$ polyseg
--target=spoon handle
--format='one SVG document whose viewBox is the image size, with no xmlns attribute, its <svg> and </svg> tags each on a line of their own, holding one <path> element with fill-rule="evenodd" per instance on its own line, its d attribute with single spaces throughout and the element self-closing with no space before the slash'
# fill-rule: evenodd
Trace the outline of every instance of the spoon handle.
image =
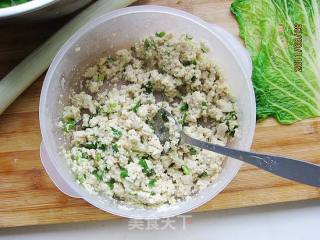
<svg viewBox="0 0 320 240">
<path fill-rule="evenodd" d="M 318 165 L 302 161 L 288 158 L 262 154 L 238 150 L 229 148 L 214 144 L 212 144 L 199 140 L 190 137 L 184 133 L 182 133 L 182 142 L 191 145 L 214 152 L 230 157 L 237 159 L 250 164 L 279 176 L 312 186 L 320 187 L 320 166 Z"/>
</svg>

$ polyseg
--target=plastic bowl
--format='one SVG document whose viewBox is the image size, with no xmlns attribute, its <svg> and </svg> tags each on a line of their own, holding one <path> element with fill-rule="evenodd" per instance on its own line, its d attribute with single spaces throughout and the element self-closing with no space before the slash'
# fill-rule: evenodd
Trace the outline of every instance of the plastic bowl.
<svg viewBox="0 0 320 240">
<path fill-rule="evenodd" d="M 62 47 L 54 59 L 47 73 L 42 89 L 40 103 L 40 124 L 43 141 L 41 148 L 41 159 L 48 174 L 59 189 L 69 196 L 81 198 L 95 206 L 107 212 L 124 217 L 140 219 L 153 219 L 170 217 L 187 212 L 209 201 L 225 188 L 235 176 L 240 168 L 242 162 L 229 158 L 225 161 L 223 169 L 216 181 L 203 191 L 187 200 L 172 206 L 161 207 L 156 209 L 147 209 L 128 207 L 113 199 L 104 199 L 98 196 L 90 195 L 86 190 L 76 183 L 64 157 L 61 153 L 61 147 L 64 143 L 62 133 L 57 127 L 57 122 L 61 115 L 63 107 L 63 102 L 67 101 L 71 88 L 76 86 L 80 75 L 88 65 L 93 63 L 99 57 L 107 53 L 112 53 L 119 49 L 124 48 L 146 36 L 161 31 L 176 33 L 189 33 L 197 40 L 205 41 L 211 50 L 209 54 L 219 68 L 229 86 L 232 93 L 235 97 L 239 111 L 240 137 L 233 143 L 232 147 L 249 151 L 252 142 L 255 126 L 255 100 L 251 80 L 251 62 L 247 53 L 240 43 L 220 27 L 210 25 L 199 18 L 185 12 L 170 8 L 154 6 L 140 6 L 138 7 L 131 7 L 115 11 L 102 16 L 90 22 L 74 34 Z"/>
</svg>

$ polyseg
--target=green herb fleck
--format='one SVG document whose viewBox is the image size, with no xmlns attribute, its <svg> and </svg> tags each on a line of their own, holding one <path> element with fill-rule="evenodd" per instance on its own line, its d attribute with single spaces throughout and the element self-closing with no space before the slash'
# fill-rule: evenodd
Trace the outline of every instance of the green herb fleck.
<svg viewBox="0 0 320 240">
<path fill-rule="evenodd" d="M 151 94 L 153 91 L 153 87 L 151 82 L 149 81 L 144 85 L 141 86 L 145 89 L 144 93 L 149 94 Z"/>
<path fill-rule="evenodd" d="M 226 131 L 226 135 L 231 136 L 229 137 L 234 137 L 235 136 L 235 132 L 238 127 L 238 125 L 235 125 L 234 128 L 230 128 L 228 125 L 228 130 Z"/>
<path fill-rule="evenodd" d="M 151 47 L 155 49 L 156 48 L 156 44 L 155 44 L 154 40 L 147 38 L 144 40 L 144 47 L 148 49 L 148 48 L 152 48 Z"/>
<path fill-rule="evenodd" d="M 149 168 L 146 161 L 147 158 L 146 157 L 142 157 L 141 159 L 140 157 L 139 164 L 142 168 L 142 172 L 147 173 Z"/>
<path fill-rule="evenodd" d="M 78 180 L 80 184 L 84 184 L 82 183 L 84 182 L 86 178 L 85 179 L 85 175 L 77 175 L 76 178 L 77 182 Z"/>
<path fill-rule="evenodd" d="M 109 186 L 109 187 L 112 191 L 114 189 L 114 185 L 115 181 L 112 177 L 110 180 L 105 183 Z"/>
<path fill-rule="evenodd" d="M 93 80 L 97 82 L 105 80 L 104 79 L 104 75 L 99 73 L 93 76 Z"/>
<path fill-rule="evenodd" d="M 136 113 L 137 113 L 140 106 L 142 105 L 141 100 L 139 100 L 133 107 L 131 110 Z"/>
<path fill-rule="evenodd" d="M 107 104 L 108 105 L 103 108 L 104 112 L 109 113 L 107 114 L 115 112 L 116 108 L 120 105 L 118 103 L 114 102 L 110 102 Z"/>
<path fill-rule="evenodd" d="M 237 115 L 235 111 L 234 111 L 227 113 L 225 119 L 228 120 L 237 120 L 238 119 Z"/>
<path fill-rule="evenodd" d="M 116 61 L 115 60 L 114 58 L 110 56 L 110 57 L 107 58 L 107 62 L 110 64 L 112 64 Z"/>
<path fill-rule="evenodd" d="M 187 124 L 187 120 L 188 112 L 184 112 L 179 122 L 182 126 L 186 126 Z"/>
<path fill-rule="evenodd" d="M 95 156 L 95 158 L 98 162 L 99 161 L 103 158 L 102 157 L 101 153 L 97 152 Z"/>
<path fill-rule="evenodd" d="M 169 120 L 166 112 L 164 111 L 161 112 L 161 117 L 164 122 L 168 122 Z"/>
<path fill-rule="evenodd" d="M 149 181 L 148 186 L 151 187 L 155 187 L 156 181 L 156 179 L 152 179 L 150 180 Z"/>
<path fill-rule="evenodd" d="M 104 173 L 104 171 L 96 169 L 97 170 L 95 170 L 91 173 L 98 179 L 96 180 L 102 181 Z"/>
<path fill-rule="evenodd" d="M 93 141 L 95 142 L 88 142 L 84 144 L 80 145 L 83 147 L 89 149 L 95 149 L 106 150 L 106 144 L 104 144 L 98 141 Z"/>
<path fill-rule="evenodd" d="M 207 53 L 208 51 L 208 49 L 203 47 L 202 46 L 201 50 L 203 53 Z"/>
<path fill-rule="evenodd" d="M 76 126 L 76 122 L 75 119 L 67 119 L 65 124 L 64 131 L 64 132 L 68 133 L 72 130 L 74 130 Z"/>
<path fill-rule="evenodd" d="M 151 192 L 150 195 L 153 196 L 157 194 L 155 192 Z"/>
<path fill-rule="evenodd" d="M 180 111 L 183 112 L 185 112 L 189 110 L 189 105 L 187 103 L 183 103 L 181 107 L 180 106 Z"/>
<path fill-rule="evenodd" d="M 112 148 L 113 152 L 118 153 L 119 151 L 118 145 L 116 144 L 112 144 Z"/>
<path fill-rule="evenodd" d="M 82 158 L 88 159 L 89 157 L 89 156 L 86 152 L 82 152 Z"/>
<path fill-rule="evenodd" d="M 105 151 L 107 149 L 107 145 L 100 142 L 96 143 L 98 144 L 98 149 Z"/>
<path fill-rule="evenodd" d="M 205 177 L 209 176 L 207 175 L 209 174 L 205 171 L 203 172 L 199 175 L 200 178 Z"/>
<path fill-rule="evenodd" d="M 154 169 L 149 169 L 148 165 L 147 164 L 146 159 L 148 159 L 148 157 L 146 156 L 144 156 L 140 158 L 139 163 L 139 164 L 142 168 L 142 172 L 145 174 L 146 174 L 147 177 L 150 177 L 156 175 L 156 173 Z"/>
<path fill-rule="evenodd" d="M 190 174 L 190 170 L 189 169 L 186 165 L 182 165 L 182 167 L 181 168 L 184 174 L 185 175 L 189 175 Z"/>
<path fill-rule="evenodd" d="M 182 62 L 183 66 L 197 65 L 197 61 L 195 59 L 188 61 L 184 61 Z"/>
<path fill-rule="evenodd" d="M 190 154 L 192 155 L 196 155 L 197 154 L 197 150 L 196 149 L 192 147 L 192 148 L 189 149 Z"/>
<path fill-rule="evenodd" d="M 122 132 L 119 130 L 115 128 L 111 127 L 112 133 L 114 137 L 118 139 L 122 136 Z"/>
<path fill-rule="evenodd" d="M 166 33 L 162 31 L 163 32 L 156 32 L 155 35 L 156 36 L 161 38 L 166 35 Z"/>
<path fill-rule="evenodd" d="M 88 142 L 82 145 L 82 146 L 88 149 L 97 149 L 98 145 L 98 143 L 96 142 Z"/>
<path fill-rule="evenodd" d="M 156 175 L 156 173 L 154 169 L 149 169 L 146 174 L 149 178 L 150 177 Z"/>
<path fill-rule="evenodd" d="M 128 177 L 128 171 L 124 168 L 123 167 L 120 171 L 120 177 L 124 179 L 124 178 Z"/>
</svg>

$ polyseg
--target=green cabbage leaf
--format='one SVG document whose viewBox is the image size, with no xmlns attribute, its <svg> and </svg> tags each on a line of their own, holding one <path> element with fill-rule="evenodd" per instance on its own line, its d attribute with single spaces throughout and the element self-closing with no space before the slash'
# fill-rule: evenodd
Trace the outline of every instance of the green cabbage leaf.
<svg viewBox="0 0 320 240">
<path fill-rule="evenodd" d="M 252 78 L 256 94 L 257 108 L 257 119 L 264 119 L 271 116 L 277 119 L 281 124 L 290 124 L 303 119 L 320 116 L 320 4 L 320 0 L 235 0 L 231 6 L 231 11 L 235 16 L 240 28 L 240 36 L 244 41 L 253 61 L 253 73 Z"/>
</svg>

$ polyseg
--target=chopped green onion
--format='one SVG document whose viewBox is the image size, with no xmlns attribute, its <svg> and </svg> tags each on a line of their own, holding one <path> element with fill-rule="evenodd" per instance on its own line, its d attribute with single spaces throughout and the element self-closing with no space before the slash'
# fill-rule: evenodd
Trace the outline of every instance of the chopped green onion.
<svg viewBox="0 0 320 240">
<path fill-rule="evenodd" d="M 189 107 L 190 106 L 186 103 L 183 103 L 181 107 L 180 106 L 180 111 L 183 112 L 184 112 L 188 111 Z"/>
<path fill-rule="evenodd" d="M 98 145 L 98 143 L 96 142 L 89 142 L 82 145 L 82 146 L 88 149 L 97 149 Z"/>
<path fill-rule="evenodd" d="M 203 53 L 207 53 L 208 51 L 208 49 L 207 49 L 203 47 L 202 46 L 201 50 Z"/>
<path fill-rule="evenodd" d="M 105 183 L 109 186 L 109 187 L 112 191 L 114 189 L 114 185 L 115 181 L 112 177 L 110 180 Z"/>
<path fill-rule="evenodd" d="M 102 74 L 99 73 L 93 76 L 93 80 L 97 82 L 102 81 L 104 80 L 105 76 Z"/>
<path fill-rule="evenodd" d="M 150 177 L 156 175 L 156 173 L 154 169 L 149 169 L 146 174 L 149 178 Z"/>
<path fill-rule="evenodd" d="M 161 117 L 164 122 L 168 122 L 169 120 L 166 112 L 164 111 L 161 112 Z"/>
<path fill-rule="evenodd" d="M 142 105 L 141 100 L 139 100 L 134 106 L 131 110 L 136 113 L 137 113 L 140 106 Z"/>
<path fill-rule="evenodd" d="M 182 63 L 184 66 L 197 65 L 197 61 L 195 59 L 191 59 L 193 60 L 187 61 L 182 62 Z"/>
<path fill-rule="evenodd" d="M 104 173 L 104 171 L 96 169 L 97 170 L 95 170 L 91 173 L 98 179 L 96 180 L 102 181 Z"/>
<path fill-rule="evenodd" d="M 235 132 L 238 127 L 238 125 L 235 125 L 234 128 L 230 129 L 229 125 L 228 128 L 227 132 L 226 130 L 226 135 L 231 136 L 229 137 L 234 137 L 235 136 Z"/>
<path fill-rule="evenodd" d="M 156 48 L 156 44 L 155 43 L 152 39 L 146 38 L 144 41 L 144 47 L 148 49 L 148 48 L 152 48 L 151 47 L 155 49 Z"/>
<path fill-rule="evenodd" d="M 208 106 L 207 102 L 202 102 L 202 104 L 200 104 L 204 107 L 207 107 Z"/>
<path fill-rule="evenodd" d="M 118 103 L 114 102 L 109 102 L 105 107 L 104 105 L 103 110 L 104 112 L 110 114 L 108 113 L 112 113 L 115 112 L 116 108 L 120 105 Z"/>
<path fill-rule="evenodd" d="M 107 149 L 107 145 L 99 142 L 98 145 L 98 149 L 105 151 Z"/>
<path fill-rule="evenodd" d="M 70 131 L 75 129 L 76 125 L 76 121 L 73 119 L 67 119 L 65 124 L 64 131 L 67 133 L 71 132 Z"/>
<path fill-rule="evenodd" d="M 227 113 L 225 119 L 228 120 L 237 120 L 238 119 L 237 115 L 235 111 L 234 111 Z"/>
<path fill-rule="evenodd" d="M 143 157 L 139 160 L 139 164 L 142 168 L 142 172 L 147 173 L 149 168 L 146 161 L 146 157 Z"/>
<path fill-rule="evenodd" d="M 188 113 L 189 112 L 184 112 L 180 121 L 179 122 L 182 126 L 186 126 L 187 125 L 187 121 L 186 121 Z"/>
<path fill-rule="evenodd" d="M 197 154 L 197 150 L 196 149 L 192 147 L 193 148 L 188 149 L 190 150 L 190 154 L 192 155 L 196 155 Z"/>
<path fill-rule="evenodd" d="M 86 152 L 82 152 L 82 158 L 88 159 L 89 157 L 89 156 Z"/>
<path fill-rule="evenodd" d="M 155 192 L 151 192 L 150 195 L 153 196 L 157 194 Z"/>
<path fill-rule="evenodd" d="M 152 179 L 150 180 L 149 181 L 148 186 L 151 187 L 155 187 L 156 181 L 156 179 Z"/>
<path fill-rule="evenodd" d="M 205 177 L 209 176 L 207 175 L 209 174 L 205 171 L 203 172 L 199 175 L 200 178 Z"/>
<path fill-rule="evenodd" d="M 118 145 L 116 144 L 112 144 L 112 150 L 116 153 L 120 152 L 119 151 Z"/>
<path fill-rule="evenodd" d="M 161 38 L 166 35 L 166 33 L 162 31 L 163 32 L 156 32 L 155 35 L 156 36 Z"/>
<path fill-rule="evenodd" d="M 76 178 L 77 182 L 78 180 L 80 184 L 84 184 L 82 183 L 84 182 L 86 178 L 85 179 L 85 175 L 77 175 Z"/>
<path fill-rule="evenodd" d="M 186 165 L 182 165 L 182 167 L 181 168 L 184 174 L 185 175 L 189 175 L 190 174 L 190 170 L 189 169 Z"/>
<path fill-rule="evenodd" d="M 124 168 L 123 167 L 120 171 L 120 177 L 124 179 L 124 178 L 128 177 L 128 171 Z"/>
<path fill-rule="evenodd" d="M 153 91 L 153 87 L 151 82 L 149 81 L 148 80 L 147 84 L 141 86 L 145 89 L 144 93 L 149 94 L 151 94 Z"/>
<path fill-rule="evenodd" d="M 107 61 L 109 64 L 113 64 L 115 61 L 116 60 L 112 57 L 110 55 L 107 59 Z"/>
<path fill-rule="evenodd" d="M 101 153 L 97 152 L 95 156 L 95 158 L 98 162 L 99 161 L 103 158 L 102 157 Z"/>
<path fill-rule="evenodd" d="M 112 127 L 111 126 L 112 133 L 114 137 L 118 139 L 122 136 L 122 132 L 119 130 Z"/>
</svg>

